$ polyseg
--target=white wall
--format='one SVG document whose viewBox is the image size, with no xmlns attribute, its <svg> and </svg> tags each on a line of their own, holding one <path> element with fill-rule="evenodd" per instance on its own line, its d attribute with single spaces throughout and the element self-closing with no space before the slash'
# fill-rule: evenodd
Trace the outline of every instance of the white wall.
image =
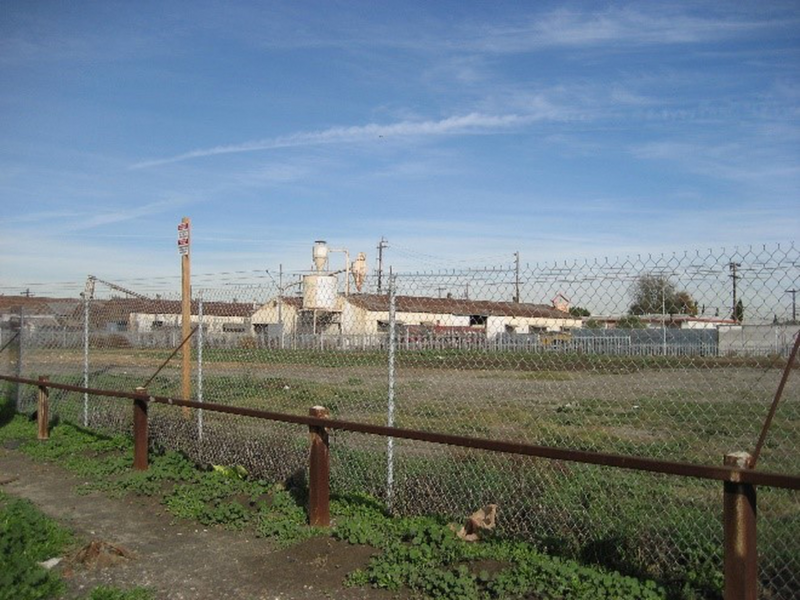
<svg viewBox="0 0 800 600">
<path fill-rule="evenodd" d="M 530 327 L 542 328 L 549 332 L 559 332 L 566 328 L 578 328 L 582 327 L 582 320 L 579 318 L 566 318 L 562 319 L 556 318 L 532 317 L 496 316 L 490 316 L 487 320 L 487 338 L 492 339 L 498 335 L 506 332 L 506 324 L 515 328 L 515 333 L 524 334 L 528 334 Z"/>
<path fill-rule="evenodd" d="M 129 316 L 129 331 L 145 333 L 147 332 L 156 331 L 161 328 L 180 328 L 182 325 L 182 319 L 181 315 L 173 314 L 155 314 L 131 313 Z M 210 333 L 222 333 L 224 325 L 228 324 L 233 325 L 245 325 L 245 333 L 252 333 L 249 319 L 242 317 L 206 316 L 204 314 L 203 323 L 206 331 Z M 193 326 L 199 324 L 199 319 L 197 315 L 191 315 L 190 322 Z M 158 321 L 163 323 L 160 328 L 153 329 L 153 324 Z"/>
</svg>

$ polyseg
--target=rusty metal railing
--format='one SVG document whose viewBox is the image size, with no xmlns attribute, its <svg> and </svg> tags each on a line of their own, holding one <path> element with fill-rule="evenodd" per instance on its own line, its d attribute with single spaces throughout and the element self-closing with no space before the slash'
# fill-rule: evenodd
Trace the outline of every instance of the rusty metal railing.
<svg viewBox="0 0 800 600">
<path fill-rule="evenodd" d="M 44 376 L 37 379 L 0 375 L 0 380 L 39 387 L 39 439 L 47 440 L 46 403 L 49 388 L 81 393 L 132 400 L 134 409 L 134 470 L 148 469 L 148 404 L 154 403 L 200 409 L 279 422 L 308 426 L 311 436 L 309 487 L 309 523 L 315 526 L 329 526 L 329 440 L 326 431 L 339 430 L 512 454 L 723 482 L 725 600 L 755 600 L 757 592 L 756 512 L 757 502 L 756 485 L 800 491 L 800 476 L 753 470 L 752 455 L 740 452 L 726 455 L 722 467 L 579 450 L 567 449 L 355 422 L 328 418 L 328 411 L 323 407 L 312 407 L 308 416 L 288 414 L 206 402 L 199 402 L 149 394 L 143 386 L 132 392 L 91 388 L 48 381 Z"/>
</svg>

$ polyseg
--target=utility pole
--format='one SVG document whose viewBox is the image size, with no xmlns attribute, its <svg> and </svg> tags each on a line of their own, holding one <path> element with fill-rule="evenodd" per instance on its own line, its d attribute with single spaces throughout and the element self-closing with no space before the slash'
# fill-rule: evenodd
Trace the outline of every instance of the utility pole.
<svg viewBox="0 0 800 600">
<path fill-rule="evenodd" d="M 191 222 L 188 217 L 184 217 L 178 227 L 178 245 L 181 258 L 181 285 L 182 299 L 181 303 L 182 339 L 187 340 L 191 334 L 191 287 L 190 264 L 190 236 Z M 181 350 L 182 362 L 182 399 L 191 400 L 191 353 L 190 346 L 187 342 Z M 191 416 L 189 407 L 183 407 L 183 415 L 187 419 Z"/>
<path fill-rule="evenodd" d="M 737 281 L 740 277 L 737 273 L 737 268 L 742 267 L 741 263 L 731 261 L 728 266 L 731 272 L 732 284 L 732 309 L 731 316 L 734 321 L 738 322 L 737 313 Z"/>
<path fill-rule="evenodd" d="M 518 251 L 514 252 L 515 260 L 515 289 L 514 302 L 519 304 L 520 300 L 520 257 Z"/>
<path fill-rule="evenodd" d="M 796 309 L 796 294 L 799 290 L 792 288 L 794 289 L 785 290 L 785 292 L 792 295 L 792 324 L 795 324 L 797 322 Z"/>
<path fill-rule="evenodd" d="M 388 241 L 383 238 L 383 235 L 377 247 L 378 253 L 378 268 L 377 289 L 377 293 L 381 295 L 382 287 L 382 272 L 383 254 L 383 250 L 388 247 Z"/>
</svg>

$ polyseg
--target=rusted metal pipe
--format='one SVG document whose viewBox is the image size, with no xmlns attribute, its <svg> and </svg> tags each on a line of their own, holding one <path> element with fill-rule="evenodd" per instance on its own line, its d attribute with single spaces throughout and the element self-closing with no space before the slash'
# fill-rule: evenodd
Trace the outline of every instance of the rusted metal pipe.
<svg viewBox="0 0 800 600">
<path fill-rule="evenodd" d="M 40 376 L 39 379 L 40 384 L 38 390 L 37 414 L 38 436 L 39 440 L 49 440 L 49 390 L 47 386 L 48 378 L 45 376 Z"/>
<path fill-rule="evenodd" d="M 146 401 L 177 406 L 186 406 L 216 412 L 300 425 L 324 427 L 330 430 L 342 430 L 377 435 L 498 452 L 665 474 L 711 480 L 745 483 L 796 490 L 800 490 L 800 476 L 757 471 L 735 467 L 705 465 L 568 449 L 455 435 L 331 419 L 321 419 L 311 416 L 287 414 L 206 402 L 186 401 L 163 396 L 154 396 L 143 393 L 98 389 L 52 382 L 48 384 L 51 388 L 82 393 L 86 392 L 97 396 L 130 399 L 142 398 Z M 23 384 L 38 385 L 38 381 L 19 377 L 0 375 L 0 379 Z"/>
<path fill-rule="evenodd" d="M 133 468 L 139 471 L 146 471 L 149 465 L 148 454 L 148 407 L 147 390 L 143 387 L 137 387 L 136 392 L 137 396 L 133 402 L 134 455 Z"/>
<path fill-rule="evenodd" d="M 757 600 L 758 577 L 757 558 L 757 530 L 756 525 L 757 503 L 755 486 L 747 483 L 737 483 L 726 481 L 724 485 L 724 600 Z M 747 453 L 742 452 L 725 455 L 724 465 L 746 468 L 751 464 L 752 457 Z"/>
<path fill-rule="evenodd" d="M 0 349 L 0 354 L 4 351 L 20 336 L 20 332 L 18 331 L 9 339 L 7 343 L 3 345 Z"/>
<path fill-rule="evenodd" d="M 195 326 L 182 341 L 159 367 L 151 377 L 141 387 L 145 388 L 149 386 L 152 382 L 163 369 L 171 360 L 185 345 L 194 334 L 199 327 Z"/>
<path fill-rule="evenodd" d="M 330 458 L 328 433 L 324 426 L 310 425 L 309 429 L 310 433 L 309 480 L 309 525 L 317 527 L 330 527 L 330 510 L 329 506 L 330 488 Z M 323 406 L 313 406 L 309 412 L 310 416 L 323 421 L 329 417 L 329 411 Z"/>
<path fill-rule="evenodd" d="M 797 356 L 800 345 L 800 331 L 795 335 L 795 342 L 785 367 L 773 401 L 757 442 L 749 467 L 754 469 L 760 456 L 761 451 L 766 439 L 767 434 L 781 398 L 790 373 L 792 369 Z"/>
</svg>

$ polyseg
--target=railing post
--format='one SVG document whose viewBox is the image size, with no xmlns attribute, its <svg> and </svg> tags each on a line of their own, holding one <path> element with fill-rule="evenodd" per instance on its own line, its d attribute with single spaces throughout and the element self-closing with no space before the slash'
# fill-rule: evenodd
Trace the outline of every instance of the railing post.
<svg viewBox="0 0 800 600">
<path fill-rule="evenodd" d="M 751 484 L 729 482 L 725 481 L 724 487 L 724 600 L 756 600 L 758 584 L 756 530 L 756 519 L 757 507 L 755 486 Z M 752 456 L 744 451 L 725 455 L 724 464 L 731 467 L 750 468 Z"/>
<path fill-rule="evenodd" d="M 38 390 L 37 420 L 38 424 L 38 440 L 49 440 L 49 389 L 46 385 L 48 378 L 45 376 L 40 376 L 39 379 L 40 384 Z"/>
<path fill-rule="evenodd" d="M 134 438 L 134 457 L 133 466 L 134 470 L 144 471 L 148 469 L 148 401 L 143 398 L 138 398 L 134 400 L 133 420 Z M 148 390 L 144 387 L 137 387 L 135 391 L 137 394 L 146 395 Z"/>
<path fill-rule="evenodd" d="M 327 430 L 323 427 L 309 426 L 310 436 L 309 483 L 309 522 L 311 526 L 324 527 L 330 527 L 330 511 L 329 506 L 330 484 L 329 442 Z M 329 411 L 323 406 L 313 406 L 309 412 L 310 416 L 324 419 L 329 418 Z"/>
</svg>

